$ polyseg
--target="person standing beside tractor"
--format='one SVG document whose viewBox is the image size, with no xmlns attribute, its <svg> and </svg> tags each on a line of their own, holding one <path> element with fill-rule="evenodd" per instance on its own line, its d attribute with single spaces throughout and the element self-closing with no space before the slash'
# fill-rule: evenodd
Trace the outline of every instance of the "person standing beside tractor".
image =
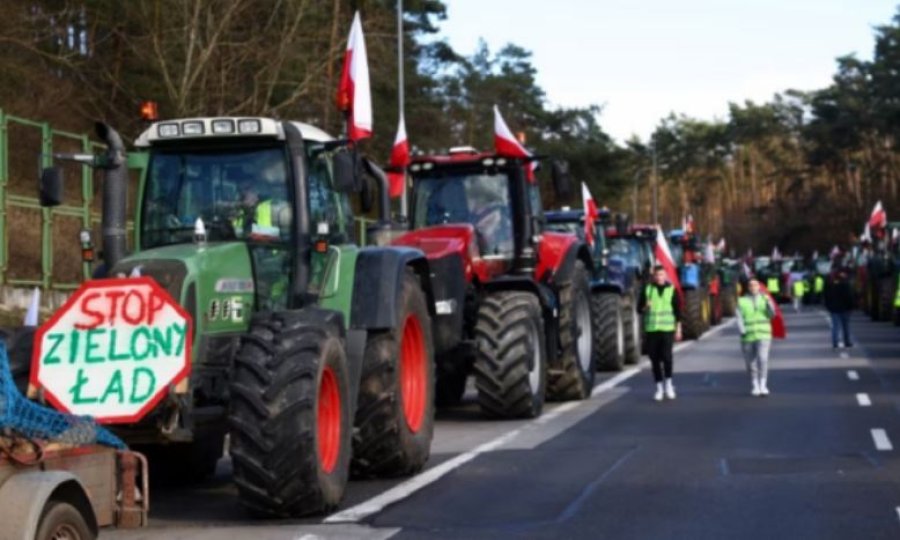
<svg viewBox="0 0 900 540">
<path fill-rule="evenodd" d="M 801 277 L 792 282 L 792 295 L 794 311 L 797 313 L 801 312 L 803 299 L 807 288 L 805 278 Z"/>
<path fill-rule="evenodd" d="M 845 347 L 852 347 L 853 344 L 849 328 L 849 318 L 854 305 L 853 292 L 849 283 L 847 271 L 842 268 L 831 274 L 824 287 L 824 304 L 830 315 L 831 321 L 831 331 L 833 348 L 837 349 L 839 345 L 838 336 L 842 332 L 842 342 Z"/>
<path fill-rule="evenodd" d="M 741 338 L 741 346 L 748 372 L 751 377 L 751 395 L 756 396 L 765 396 L 770 394 L 767 386 L 769 357 L 772 335 L 771 320 L 775 317 L 776 311 L 771 299 L 762 293 L 759 281 L 752 277 L 745 288 L 747 293 L 738 300 L 737 321 Z"/>
<path fill-rule="evenodd" d="M 681 303 L 675 287 L 668 281 L 664 267 L 658 266 L 654 267 L 653 282 L 647 285 L 641 292 L 638 305 L 638 311 L 644 314 L 645 338 L 648 355 L 651 360 L 656 389 L 654 396 L 654 401 L 660 401 L 664 398 L 675 399 L 676 395 L 672 380 L 673 374 L 673 351 L 674 341 L 681 339 Z"/>
</svg>

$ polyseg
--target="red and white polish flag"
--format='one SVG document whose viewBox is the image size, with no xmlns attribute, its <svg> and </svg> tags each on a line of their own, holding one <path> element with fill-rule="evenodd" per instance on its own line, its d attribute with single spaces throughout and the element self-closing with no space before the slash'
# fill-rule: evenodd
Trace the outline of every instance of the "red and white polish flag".
<svg viewBox="0 0 900 540">
<path fill-rule="evenodd" d="M 373 123 L 372 116 L 372 105 L 367 55 L 360 15 L 356 11 L 349 35 L 340 82 L 337 94 L 337 102 L 338 108 L 348 114 L 348 138 L 354 142 L 372 136 Z"/>
<path fill-rule="evenodd" d="M 669 281 L 673 284 L 678 292 L 679 297 L 683 299 L 683 294 L 674 260 L 664 235 L 661 228 L 657 227 L 656 241 L 654 247 L 654 254 L 658 264 L 662 266 L 665 270 Z"/>
<path fill-rule="evenodd" d="M 582 191 L 584 215 L 584 227 L 585 239 L 588 244 L 593 246 L 595 240 L 594 235 L 595 223 L 598 216 L 598 211 L 594 200 L 587 185 L 582 181 Z"/>
<path fill-rule="evenodd" d="M 887 219 L 886 212 L 883 207 L 880 199 L 875 205 L 872 211 L 871 215 L 869 219 L 868 224 L 871 228 L 881 228 L 885 227 L 887 223 Z"/>
<path fill-rule="evenodd" d="M 521 145 L 511 131 L 500 113 L 499 109 L 495 104 L 494 109 L 494 125 L 495 131 L 494 135 L 495 151 L 498 155 L 524 159 L 530 158 L 533 155 Z M 529 181 L 534 181 L 534 172 L 537 164 L 533 162 L 528 162 L 525 167 L 526 171 L 526 175 Z"/>
<path fill-rule="evenodd" d="M 401 196 L 403 192 L 405 180 L 405 172 L 410 162 L 410 149 L 405 127 L 404 117 L 401 116 L 399 122 L 398 129 L 392 149 L 389 164 L 391 171 L 388 172 L 389 186 L 389 193 L 391 198 L 396 198 Z"/>
</svg>

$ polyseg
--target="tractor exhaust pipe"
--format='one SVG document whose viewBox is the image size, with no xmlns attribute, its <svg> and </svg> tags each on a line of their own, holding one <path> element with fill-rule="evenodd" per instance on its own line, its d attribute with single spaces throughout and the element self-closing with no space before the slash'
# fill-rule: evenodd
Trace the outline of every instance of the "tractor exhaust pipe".
<svg viewBox="0 0 900 540">
<path fill-rule="evenodd" d="M 105 169 L 102 198 L 102 251 L 107 273 L 126 255 L 126 224 L 127 190 L 128 175 L 125 149 L 120 135 L 111 127 L 106 124 L 99 122 L 95 126 L 97 135 L 106 143 L 107 150 L 100 168 Z"/>
</svg>

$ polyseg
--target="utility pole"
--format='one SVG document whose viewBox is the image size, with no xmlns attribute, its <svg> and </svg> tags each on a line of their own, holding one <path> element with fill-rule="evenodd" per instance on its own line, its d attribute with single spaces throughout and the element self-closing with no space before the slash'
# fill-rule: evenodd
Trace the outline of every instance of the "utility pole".
<svg viewBox="0 0 900 540">
<path fill-rule="evenodd" d="M 398 77 L 398 119 L 404 118 L 404 68 L 403 45 L 403 5 L 402 0 L 397 0 L 397 23 Z M 400 215 L 404 222 L 407 217 L 408 200 L 407 197 L 406 180 L 404 177 L 403 188 L 400 203 Z"/>
</svg>

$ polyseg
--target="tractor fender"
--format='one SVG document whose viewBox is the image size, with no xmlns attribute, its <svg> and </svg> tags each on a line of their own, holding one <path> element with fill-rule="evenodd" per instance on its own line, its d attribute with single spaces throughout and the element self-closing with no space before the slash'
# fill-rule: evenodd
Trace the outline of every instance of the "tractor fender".
<svg viewBox="0 0 900 540">
<path fill-rule="evenodd" d="M 465 269 L 467 262 L 459 253 L 451 253 L 439 258 L 432 258 L 427 261 L 430 269 L 430 282 L 433 298 L 428 299 L 434 310 L 432 317 L 433 321 L 433 334 L 435 354 L 439 354 L 453 350 L 462 340 L 463 336 L 466 295 L 469 286 Z"/>
<path fill-rule="evenodd" d="M 12 475 L 0 487 L 0 540 L 33 540 L 36 536 L 42 514 L 48 501 L 57 500 L 69 503 L 80 512 L 91 531 L 96 535 L 99 529 L 95 513 L 85 488 L 75 475 L 66 471 L 46 471 L 35 470 Z"/>
<path fill-rule="evenodd" d="M 554 266 L 548 266 L 549 274 L 545 271 L 543 275 L 537 276 L 539 280 L 548 282 L 557 288 L 571 280 L 577 260 L 582 261 L 588 271 L 593 268 L 593 263 L 591 255 L 586 244 L 577 240 L 573 236 L 574 241 L 565 246 L 563 254 L 558 263 Z"/>
<path fill-rule="evenodd" d="M 420 278 L 428 302 L 430 315 L 435 317 L 435 302 L 428 259 L 421 250 L 407 247 L 393 246 L 369 247 L 360 249 L 356 261 L 352 298 L 350 322 L 350 329 L 375 330 L 386 330 L 394 328 L 400 324 L 398 303 L 405 267 L 412 267 Z"/>
</svg>

